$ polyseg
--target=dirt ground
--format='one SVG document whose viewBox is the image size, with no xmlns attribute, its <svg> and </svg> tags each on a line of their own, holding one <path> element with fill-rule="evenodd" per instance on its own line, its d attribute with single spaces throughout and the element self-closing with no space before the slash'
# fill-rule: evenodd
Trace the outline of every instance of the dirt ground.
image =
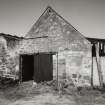
<svg viewBox="0 0 105 105">
<path fill-rule="evenodd" d="M 105 105 L 105 94 L 102 92 L 98 90 L 94 90 L 90 88 L 83 88 L 77 91 L 77 89 L 75 87 L 71 86 L 63 88 L 63 90 L 61 89 L 63 91 L 57 91 L 55 87 L 54 86 L 53 82 L 47 83 L 41 83 L 36 86 L 33 86 L 32 81 L 28 81 L 30 82 L 25 82 L 19 85 L 8 86 L 4 88 L 0 88 L 0 105 Z"/>
</svg>

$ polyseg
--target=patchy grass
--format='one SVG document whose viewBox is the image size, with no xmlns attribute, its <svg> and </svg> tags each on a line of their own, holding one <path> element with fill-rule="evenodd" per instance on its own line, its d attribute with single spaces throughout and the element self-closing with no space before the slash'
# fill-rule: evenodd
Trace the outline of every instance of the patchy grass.
<svg viewBox="0 0 105 105">
<path fill-rule="evenodd" d="M 36 86 L 33 86 L 32 81 L 28 81 L 30 82 L 25 82 L 19 85 L 17 85 L 5 86 L 5 88 L 1 88 L 0 91 L 0 105 L 105 105 L 105 94 L 102 92 L 96 89 L 94 90 L 91 88 L 85 88 L 77 89 L 72 85 L 66 86 L 58 92 L 56 86 L 56 82 L 54 81 L 47 82 L 41 83 Z"/>
</svg>

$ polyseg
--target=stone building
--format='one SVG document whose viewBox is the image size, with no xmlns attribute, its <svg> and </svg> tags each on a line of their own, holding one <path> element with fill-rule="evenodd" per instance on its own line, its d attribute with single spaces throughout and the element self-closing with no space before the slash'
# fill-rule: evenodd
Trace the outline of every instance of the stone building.
<svg viewBox="0 0 105 105">
<path fill-rule="evenodd" d="M 36 82 L 49 81 L 55 79 L 60 79 L 64 78 L 71 79 L 76 85 L 81 86 L 91 86 L 92 78 L 92 50 L 93 40 L 85 37 L 69 23 L 54 10 L 50 7 L 47 7 L 46 9 L 29 31 L 24 38 L 20 37 L 13 36 L 1 34 L 0 37 L 0 53 L 1 51 L 0 58 L 0 75 L 2 76 L 11 77 L 15 79 L 19 79 L 20 81 L 24 81 L 33 80 Z M 95 71 L 96 70 L 95 68 L 94 78 L 94 79 L 98 81 L 93 81 L 95 86 L 96 85 L 100 85 L 99 82 L 98 72 Z M 97 73 L 97 76 L 95 76 L 95 73 Z"/>
<path fill-rule="evenodd" d="M 89 41 L 78 31 L 69 23 L 55 11 L 50 7 L 47 7 L 47 8 L 37 21 L 32 27 L 27 34 L 24 39 L 21 43 L 21 45 L 19 49 L 20 59 L 20 69 L 22 73 L 21 74 L 21 80 L 23 81 L 33 79 L 37 82 L 48 80 L 51 80 L 55 78 L 63 78 L 64 76 L 67 78 L 72 78 L 75 84 L 80 85 L 86 85 L 90 86 L 91 82 L 91 45 Z"/>
</svg>

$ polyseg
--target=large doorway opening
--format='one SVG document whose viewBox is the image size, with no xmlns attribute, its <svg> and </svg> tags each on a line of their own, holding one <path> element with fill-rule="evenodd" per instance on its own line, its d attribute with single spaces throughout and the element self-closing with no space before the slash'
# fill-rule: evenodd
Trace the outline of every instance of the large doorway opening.
<svg viewBox="0 0 105 105">
<path fill-rule="evenodd" d="M 21 74 L 21 81 L 26 81 L 33 80 L 38 83 L 41 82 L 45 81 L 49 81 L 53 79 L 53 59 L 52 54 L 48 53 L 49 54 L 45 53 L 36 53 L 38 54 L 28 55 L 21 55 L 20 58 Z"/>
<path fill-rule="evenodd" d="M 22 81 L 26 81 L 33 80 L 34 68 L 34 56 L 32 55 L 21 55 L 20 58 L 21 56 L 20 60 L 21 58 L 21 77 Z"/>
</svg>

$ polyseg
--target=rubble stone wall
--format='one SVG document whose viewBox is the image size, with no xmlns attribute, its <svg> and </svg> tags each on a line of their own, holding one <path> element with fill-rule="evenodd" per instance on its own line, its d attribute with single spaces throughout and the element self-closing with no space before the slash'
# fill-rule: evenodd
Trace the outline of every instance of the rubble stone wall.
<svg viewBox="0 0 105 105">
<path fill-rule="evenodd" d="M 15 48 L 10 50 L 9 49 L 11 48 L 7 48 L 12 46 L 7 46 L 7 42 L 5 38 L 4 37 L 0 37 L 0 76 L 3 76 L 9 78 L 7 77 L 11 78 L 16 79 L 18 78 L 19 68 L 19 55 L 17 54 L 15 49 L 17 48 Z"/>
<path fill-rule="evenodd" d="M 96 57 L 94 57 L 93 60 L 93 80 L 94 86 L 98 86 L 97 85 L 99 86 L 100 85 L 99 80 L 98 70 L 97 66 Z M 101 63 L 101 69 L 103 78 L 103 82 L 105 85 L 105 57 L 100 57 Z"/>
<path fill-rule="evenodd" d="M 101 66 L 103 77 L 103 81 L 105 85 L 105 57 L 101 57 Z"/>
<path fill-rule="evenodd" d="M 72 79 L 72 81 L 73 81 L 75 85 L 80 86 L 91 86 L 91 66 L 92 68 L 91 63 L 92 65 L 91 60 L 91 52 L 89 52 L 85 53 L 81 51 L 82 52 L 74 51 L 62 51 L 64 52 L 60 52 L 58 53 L 58 59 L 57 57 L 57 55 L 54 55 L 53 58 L 53 76 L 56 77 L 57 75 L 57 64 L 58 64 L 58 75 L 59 78 L 64 76 L 65 74 L 66 76 L 67 79 Z M 58 63 L 57 63 L 57 58 L 58 60 Z"/>
</svg>

